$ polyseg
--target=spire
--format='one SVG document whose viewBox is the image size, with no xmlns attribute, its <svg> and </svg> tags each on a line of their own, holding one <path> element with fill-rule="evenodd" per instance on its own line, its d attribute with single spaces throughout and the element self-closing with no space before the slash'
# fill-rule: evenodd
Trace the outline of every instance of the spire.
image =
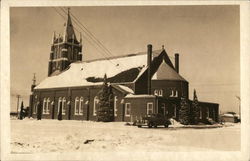
<svg viewBox="0 0 250 161">
<path fill-rule="evenodd" d="M 33 80 L 32 78 L 33 84 L 31 85 L 36 85 L 36 76 L 34 72 Z"/>
<path fill-rule="evenodd" d="M 52 40 L 52 44 L 54 44 L 56 38 L 55 34 L 55 30 L 53 33 Z"/>
<path fill-rule="evenodd" d="M 70 12 L 70 8 L 68 8 L 67 21 L 65 25 L 64 36 L 64 38 L 63 36 L 64 41 L 68 41 L 70 39 L 74 39 L 72 38 L 76 39 L 76 38 L 73 25 L 71 19 Z"/>
</svg>

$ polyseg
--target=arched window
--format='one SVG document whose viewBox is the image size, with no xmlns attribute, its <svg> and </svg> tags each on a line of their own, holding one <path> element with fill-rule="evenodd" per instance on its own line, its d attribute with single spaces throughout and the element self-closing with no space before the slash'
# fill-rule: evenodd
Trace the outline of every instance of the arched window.
<svg viewBox="0 0 250 161">
<path fill-rule="evenodd" d="M 53 55 L 55 60 L 57 57 L 57 48 L 55 46 L 54 50 L 54 54 Z"/>
<path fill-rule="evenodd" d="M 175 104 L 173 105 L 174 109 L 173 107 L 174 113 L 174 117 L 177 117 L 177 108 Z"/>
<path fill-rule="evenodd" d="M 50 110 L 50 98 L 47 98 L 46 111 L 47 114 L 49 114 Z"/>
<path fill-rule="evenodd" d="M 68 47 L 68 57 L 71 61 L 73 59 L 72 56 L 73 55 L 72 52 L 71 47 Z"/>
<path fill-rule="evenodd" d="M 93 112 L 93 116 L 96 116 L 97 115 L 97 111 L 99 100 L 97 96 L 95 96 L 94 101 Z"/>
<path fill-rule="evenodd" d="M 62 107 L 62 99 L 63 98 L 59 97 L 58 102 L 58 113 L 59 115 L 60 107 L 61 105 Z"/>
<path fill-rule="evenodd" d="M 67 103 L 66 104 L 66 99 L 67 98 L 63 97 L 62 104 L 62 115 L 65 115 L 66 111 L 66 107 Z"/>
<path fill-rule="evenodd" d="M 175 93 L 175 97 L 178 97 L 178 91 L 176 89 Z"/>
<path fill-rule="evenodd" d="M 117 116 L 117 110 L 118 112 L 117 104 L 117 100 L 118 102 L 117 96 L 114 96 L 114 116 Z"/>
<path fill-rule="evenodd" d="M 202 109 L 200 107 L 199 112 L 199 118 L 202 119 Z"/>
<path fill-rule="evenodd" d="M 46 114 L 46 98 L 44 98 L 43 101 L 43 114 Z"/>
<path fill-rule="evenodd" d="M 80 98 L 79 111 L 79 115 L 83 115 L 83 103 L 84 105 L 83 101 L 84 101 L 83 97 Z"/>
<path fill-rule="evenodd" d="M 210 118 L 210 114 L 209 107 L 206 107 L 207 113 L 207 118 Z"/>
<path fill-rule="evenodd" d="M 36 114 L 37 113 L 37 109 L 38 103 L 35 103 L 33 107 L 33 114 Z"/>
<path fill-rule="evenodd" d="M 78 109 L 79 105 L 79 98 L 77 96 L 75 99 L 75 115 L 78 115 L 79 113 L 79 107 Z"/>
</svg>

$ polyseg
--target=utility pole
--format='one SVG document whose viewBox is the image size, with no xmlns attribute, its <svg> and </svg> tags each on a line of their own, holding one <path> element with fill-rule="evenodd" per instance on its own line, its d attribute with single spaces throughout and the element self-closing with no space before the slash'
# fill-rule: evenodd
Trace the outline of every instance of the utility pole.
<svg viewBox="0 0 250 161">
<path fill-rule="evenodd" d="M 18 113 L 19 103 L 19 99 L 22 97 L 19 95 L 17 95 L 17 116 L 18 118 Z"/>
</svg>

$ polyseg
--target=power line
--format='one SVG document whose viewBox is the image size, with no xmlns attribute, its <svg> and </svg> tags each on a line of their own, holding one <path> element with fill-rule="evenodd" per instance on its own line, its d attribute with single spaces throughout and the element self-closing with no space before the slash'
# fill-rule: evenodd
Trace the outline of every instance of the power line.
<svg viewBox="0 0 250 161">
<path fill-rule="evenodd" d="M 85 37 L 85 41 L 86 39 L 88 43 L 89 42 L 98 52 L 99 50 L 98 54 L 99 54 L 99 51 L 101 54 L 102 50 L 100 50 L 89 40 L 87 39 L 89 38 Z M 55 7 L 53 7 L 58 14 L 64 19 L 67 20 L 67 18 L 62 15 Z M 106 57 L 105 56 L 103 57 L 107 58 L 108 61 L 115 65 L 117 65 L 111 61 Z M 80 32 L 75 26 L 74 29 L 80 33 Z M 83 37 L 84 37 L 84 36 L 83 35 Z M 103 56 L 103 55 L 102 54 L 102 56 Z"/>
<path fill-rule="evenodd" d="M 115 56 L 110 52 L 111 51 L 107 49 L 93 34 L 80 22 L 76 16 L 75 17 L 71 11 L 71 14 L 73 18 L 72 20 L 75 22 L 78 27 L 80 27 L 81 30 L 85 33 L 86 33 L 87 36 L 99 47 L 100 47 L 101 50 L 102 48 L 104 55 L 105 53 L 108 57 L 112 56 L 111 57 Z M 68 13 L 64 10 L 65 9 L 61 7 L 60 9 L 66 14 Z M 115 61 L 113 60 L 109 60 L 109 58 L 105 57 L 106 58 L 111 62 L 111 61 Z M 124 66 L 123 64 L 120 65 Z"/>
<path fill-rule="evenodd" d="M 86 31 L 86 33 L 93 37 L 94 40 L 99 44 L 100 44 L 100 45 L 103 49 L 107 51 L 107 53 L 113 56 L 113 54 L 99 41 L 86 27 L 80 22 L 76 16 L 74 16 L 74 15 L 71 11 L 71 14 L 73 18 L 74 21 L 74 18 L 77 22 L 75 23 L 79 23 Z M 63 10 L 64 13 L 67 13 L 62 7 L 59 9 Z"/>
</svg>

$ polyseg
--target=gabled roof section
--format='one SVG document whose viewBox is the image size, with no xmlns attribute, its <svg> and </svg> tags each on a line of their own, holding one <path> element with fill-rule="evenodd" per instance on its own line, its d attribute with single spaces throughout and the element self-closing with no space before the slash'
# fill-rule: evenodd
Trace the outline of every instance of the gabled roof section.
<svg viewBox="0 0 250 161">
<path fill-rule="evenodd" d="M 174 67 L 166 51 L 165 52 L 164 48 L 158 56 L 152 56 L 154 57 L 151 64 L 151 78 L 159 80 L 175 80 L 186 81 L 185 79 L 176 72 Z M 140 79 L 147 79 L 144 77 L 146 77 L 148 69 L 147 65 L 139 74 L 137 78 L 136 78 L 134 82 L 138 81 Z"/>
</svg>

